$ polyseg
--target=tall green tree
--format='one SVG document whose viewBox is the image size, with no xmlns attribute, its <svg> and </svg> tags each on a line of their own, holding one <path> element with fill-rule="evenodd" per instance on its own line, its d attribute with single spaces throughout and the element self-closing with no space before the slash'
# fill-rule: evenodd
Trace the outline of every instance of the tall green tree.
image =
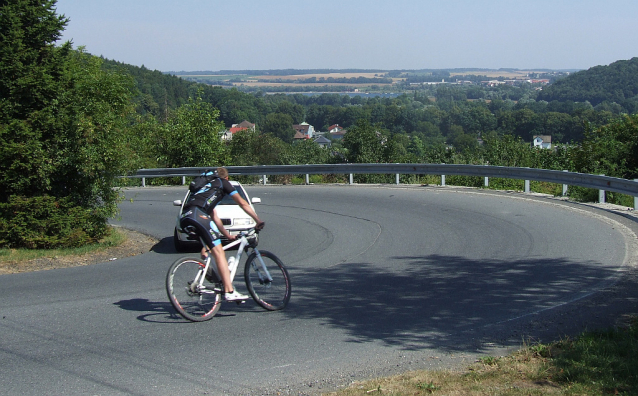
<svg viewBox="0 0 638 396">
<path fill-rule="evenodd" d="M 289 158 L 286 162 L 290 164 L 321 164 L 328 163 L 330 154 L 329 150 L 321 147 L 311 139 L 305 139 L 294 143 L 289 151 Z"/>
<path fill-rule="evenodd" d="M 129 127 L 134 111 L 134 106 L 131 100 L 133 82 L 129 75 L 113 71 L 106 71 L 101 68 L 103 60 L 79 50 L 71 52 L 66 58 L 65 71 L 62 80 L 64 87 L 53 106 L 57 109 L 57 118 L 61 127 L 47 140 L 48 158 L 53 167 L 50 174 L 51 186 L 47 192 L 56 197 L 68 197 L 81 207 L 100 209 L 105 217 L 113 216 L 117 210 L 118 192 L 113 188 L 117 178 L 135 168 L 137 157 L 131 149 Z"/>
<path fill-rule="evenodd" d="M 343 146 L 347 151 L 346 158 L 348 162 L 355 163 L 371 163 L 384 162 L 384 146 L 387 140 L 378 128 L 374 127 L 366 120 L 359 120 L 356 125 L 349 129 L 343 138 Z"/>
<path fill-rule="evenodd" d="M 255 140 L 259 138 L 258 132 L 247 130 L 239 131 L 234 134 L 232 139 L 228 145 L 231 161 L 230 165 L 239 166 L 246 166 L 257 165 L 256 161 L 252 154 L 255 143 Z"/>
<path fill-rule="evenodd" d="M 226 165 L 229 160 L 226 148 L 220 138 L 220 134 L 224 129 L 223 123 L 218 120 L 219 110 L 213 108 L 211 104 L 205 103 L 199 94 L 197 98 L 190 99 L 188 103 L 178 108 L 160 130 L 160 135 L 157 139 L 159 154 L 159 163 L 168 168 L 179 167 L 214 166 Z"/>
<path fill-rule="evenodd" d="M 282 113 L 269 113 L 266 117 L 262 127 L 262 132 L 266 134 L 270 134 L 278 138 L 287 143 L 292 143 L 294 136 L 296 132 L 293 128 L 293 119 L 290 115 Z"/>
<path fill-rule="evenodd" d="M 61 47 L 54 46 L 68 20 L 62 16 L 57 16 L 54 9 L 55 1 L 20 1 L 1 1 L 0 6 L 0 164 L 2 171 L 0 177 L 0 202 L 6 202 L 10 196 L 15 194 L 32 196 L 51 186 L 50 174 L 53 170 L 51 162 L 47 161 L 49 149 L 46 144 L 60 127 L 54 105 L 58 98 L 63 87 L 62 77 L 64 72 L 65 58 L 72 48 L 68 42 Z"/>
<path fill-rule="evenodd" d="M 127 75 L 101 70 L 101 59 L 73 49 L 68 42 L 59 47 L 54 46 L 68 20 L 55 14 L 55 1 L 14 0 L 0 2 L 0 246 L 21 247 L 41 247 L 74 246 L 97 240 L 107 232 L 107 219 L 116 213 L 118 194 L 113 188 L 116 177 L 132 169 L 125 130 L 133 109 L 130 100 L 132 81 Z"/>
<path fill-rule="evenodd" d="M 624 117 L 601 128 L 588 130 L 584 140 L 578 148 L 573 150 L 573 160 L 575 171 L 594 174 L 603 174 L 610 176 L 631 179 L 638 177 L 638 115 L 624 116 Z"/>
</svg>

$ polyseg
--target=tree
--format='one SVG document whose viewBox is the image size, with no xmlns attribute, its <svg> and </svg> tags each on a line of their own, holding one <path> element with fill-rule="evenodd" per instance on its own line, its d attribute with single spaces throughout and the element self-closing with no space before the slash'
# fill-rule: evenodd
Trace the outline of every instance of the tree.
<svg viewBox="0 0 638 396">
<path fill-rule="evenodd" d="M 108 217 L 114 215 L 117 210 L 118 193 L 113 187 L 117 178 L 135 168 L 137 158 L 131 150 L 128 129 L 134 109 L 131 99 L 132 79 L 123 73 L 105 71 L 101 68 L 102 60 L 81 50 L 72 52 L 67 56 L 65 72 L 62 81 L 65 88 L 57 98 L 57 118 L 61 125 L 47 142 L 48 154 L 52 165 L 50 193 L 57 197 L 69 197 L 78 205 L 89 208 L 99 208 L 104 211 L 103 216 Z"/>
<path fill-rule="evenodd" d="M 251 130 L 243 130 L 235 133 L 229 144 L 229 152 L 231 160 L 230 164 L 236 166 L 245 166 L 258 165 L 252 155 L 253 148 L 255 144 L 255 140 L 259 137 L 258 133 Z"/>
<path fill-rule="evenodd" d="M 38 247 L 77 246 L 100 239 L 107 231 L 107 218 L 116 214 L 118 194 L 114 187 L 116 177 L 126 173 L 133 167 L 125 129 L 133 111 L 131 100 L 132 80 L 123 74 L 101 70 L 102 60 L 80 51 L 74 51 L 68 41 L 59 48 L 54 45 L 66 23 L 66 18 L 55 14 L 55 1 L 21 1 L 0 2 L 0 246 L 15 247 Z"/>
<path fill-rule="evenodd" d="M 625 116 L 621 119 L 595 130 L 589 129 L 584 140 L 580 146 L 573 151 L 573 163 L 577 172 L 597 174 L 603 174 L 610 176 L 631 179 L 638 177 L 638 115 Z"/>
<path fill-rule="evenodd" d="M 280 113 L 289 115 L 291 117 L 294 124 L 298 124 L 304 121 L 304 107 L 298 104 L 294 104 L 288 101 L 280 101 L 277 106 L 276 113 Z"/>
<path fill-rule="evenodd" d="M 329 151 L 321 147 L 311 139 L 304 139 L 293 144 L 290 151 L 290 158 L 286 162 L 292 165 L 301 164 L 321 164 L 328 163 L 329 157 Z"/>
<path fill-rule="evenodd" d="M 267 115 L 262 127 L 262 132 L 266 134 L 270 134 L 278 138 L 287 143 L 292 143 L 295 133 L 296 133 L 292 126 L 293 124 L 293 120 L 291 116 L 281 113 L 272 113 Z"/>
<path fill-rule="evenodd" d="M 425 152 L 425 146 L 422 141 L 418 136 L 413 136 L 410 140 L 410 141 L 407 147 L 407 151 L 412 154 L 416 157 L 418 158 L 422 158 L 424 156 Z"/>
<path fill-rule="evenodd" d="M 474 135 L 476 137 L 481 136 L 482 133 L 496 129 L 497 123 L 496 118 L 485 105 L 475 105 L 473 106 L 464 108 L 457 117 L 456 123 L 462 126 L 464 131 L 468 134 Z"/>
<path fill-rule="evenodd" d="M 2 174 L 0 180 L 0 202 L 7 202 L 11 195 L 34 195 L 41 191 L 42 187 L 48 188 L 51 184 L 49 177 L 52 167 L 47 160 L 47 151 L 46 142 L 60 126 L 56 125 L 55 112 L 51 105 L 58 97 L 62 88 L 62 75 L 64 71 L 64 59 L 70 50 L 70 43 L 58 48 L 54 44 L 67 22 L 66 18 L 56 15 L 53 8 L 56 1 L 42 1 L 36 2 L 22 1 L 4 2 L 0 3 L 0 142 Z"/>
<path fill-rule="evenodd" d="M 343 138 L 343 145 L 347 152 L 346 158 L 348 162 L 355 163 L 372 163 L 383 162 L 384 145 L 384 136 L 380 133 L 379 129 L 374 127 L 366 120 L 359 120 L 356 125 L 350 128 Z"/>
<path fill-rule="evenodd" d="M 484 147 L 483 158 L 487 164 L 497 166 L 520 167 L 525 167 L 530 166 L 530 160 L 533 150 L 530 144 L 524 142 L 518 137 L 511 135 L 504 135 L 500 137 L 493 133 L 484 137 Z"/>
<path fill-rule="evenodd" d="M 188 103 L 179 107 L 160 130 L 161 135 L 158 140 L 158 146 L 160 162 L 167 167 L 179 167 L 216 166 L 226 165 L 229 161 L 226 149 L 220 138 L 220 134 L 225 126 L 218 120 L 219 111 L 206 102 L 199 96 L 194 99 L 190 99 Z"/>
</svg>

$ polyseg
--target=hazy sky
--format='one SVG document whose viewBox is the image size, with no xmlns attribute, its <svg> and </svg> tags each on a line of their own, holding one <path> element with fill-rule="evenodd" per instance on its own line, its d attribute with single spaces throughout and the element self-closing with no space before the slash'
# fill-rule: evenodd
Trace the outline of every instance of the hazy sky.
<svg viewBox="0 0 638 396">
<path fill-rule="evenodd" d="M 164 71 L 192 71 L 203 70 L 347 68 L 367 69 L 510 68 L 584 69 L 638 56 L 638 0 L 328 0 L 316 1 L 292 0 L 58 0 L 57 12 L 71 19 L 62 37 L 93 54 L 126 63 Z"/>
</svg>

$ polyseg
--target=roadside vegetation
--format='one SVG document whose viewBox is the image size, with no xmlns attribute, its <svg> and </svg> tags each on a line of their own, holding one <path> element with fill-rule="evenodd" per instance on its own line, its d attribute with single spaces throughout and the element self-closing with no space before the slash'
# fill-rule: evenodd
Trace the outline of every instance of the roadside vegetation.
<svg viewBox="0 0 638 396">
<path fill-rule="evenodd" d="M 575 395 L 588 396 L 611 395 L 638 395 L 638 322 L 634 317 L 628 326 L 595 332 L 586 332 L 574 339 L 566 339 L 548 344 L 529 345 L 510 355 L 502 357 L 486 356 L 481 358 L 474 364 L 460 371 L 415 371 L 396 376 L 355 383 L 346 389 L 329 394 L 335 396 L 376 395 L 472 395 L 476 396 L 499 395 L 523 396 L 534 395 Z"/>
</svg>

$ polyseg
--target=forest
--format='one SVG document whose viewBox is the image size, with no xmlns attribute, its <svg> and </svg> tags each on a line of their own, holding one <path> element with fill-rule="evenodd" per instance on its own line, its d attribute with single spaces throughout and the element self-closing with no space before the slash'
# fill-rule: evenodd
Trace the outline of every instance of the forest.
<svg viewBox="0 0 638 396">
<path fill-rule="evenodd" d="M 605 68 L 597 67 L 572 74 L 540 90 L 531 84 L 487 86 L 441 84 L 426 89 L 412 90 L 392 98 L 366 97 L 324 93 L 319 95 L 248 93 L 237 90 L 189 82 L 158 72 L 105 60 L 104 68 L 122 68 L 136 79 L 137 90 L 134 96 L 137 112 L 147 123 L 137 125 L 136 147 L 154 147 L 152 152 L 137 152 L 141 167 L 203 166 L 212 162 L 227 165 L 290 164 L 356 162 L 376 162 L 484 164 L 541 168 L 603 174 L 629 178 L 637 177 L 636 148 L 631 140 L 635 133 L 637 96 L 628 91 L 621 103 L 605 100 L 594 105 L 589 100 L 573 100 L 576 96 L 564 96 L 549 101 L 538 98 L 546 91 L 555 92 L 568 91 L 580 96 L 594 85 L 600 90 L 613 89 L 608 83 L 623 78 L 630 87 L 638 73 L 632 71 L 638 61 L 635 57 L 628 61 L 619 61 Z M 216 112 L 220 130 L 245 120 L 256 124 L 256 132 L 235 133 L 233 140 L 221 146 L 217 158 L 201 154 L 197 158 L 208 158 L 208 163 L 165 152 L 158 156 L 155 149 L 170 147 L 149 144 L 148 140 L 169 142 L 159 130 L 181 111 L 194 106 L 209 106 Z M 311 141 L 293 141 L 294 132 L 291 125 L 308 122 L 318 131 L 326 131 L 330 125 L 338 124 L 348 131 L 343 139 L 333 139 L 330 150 L 322 149 Z M 533 149 L 531 142 L 535 135 L 551 135 L 553 148 L 549 150 Z M 595 199 L 595 193 L 574 188 L 570 193 L 574 199 Z M 360 181 L 385 181 L 382 176 L 359 176 Z M 458 183 L 481 186 L 480 180 L 458 180 Z M 501 180 L 495 185 L 504 188 L 517 188 Z M 180 136 L 198 136 L 197 130 Z"/>
<path fill-rule="evenodd" d="M 68 21 L 55 13 L 55 0 L 49 0 L 34 4 L 24 2 L 0 4 L 0 146 L 0 247 L 46 248 L 83 245 L 100 239 L 108 230 L 108 219 L 117 214 L 118 193 L 116 187 L 127 181 L 121 177 L 142 168 L 235 165 L 333 163 L 449 163 L 531 167 L 601 174 L 629 179 L 638 177 L 638 110 L 636 58 L 577 72 L 543 88 L 532 84 L 488 86 L 443 84 L 418 87 L 391 98 L 328 94 L 314 95 L 247 92 L 192 82 L 168 74 L 97 57 L 67 43 L 55 44 Z M 330 148 L 322 148 L 311 139 L 295 141 L 292 125 L 306 122 L 323 132 L 336 123 L 348 130 L 342 139 L 334 139 Z M 237 132 L 230 141 L 222 141 L 219 135 L 232 125 L 246 120 L 257 125 L 255 131 Z M 552 149 L 534 149 L 530 142 L 535 135 L 551 135 Z M 589 192 L 575 188 L 568 192 L 573 199 L 594 199 Z M 386 182 L 382 175 L 359 175 L 358 182 Z M 447 184 L 478 185 L 475 179 L 458 177 Z M 495 181 L 494 187 L 518 189 L 506 181 Z M 326 175 L 315 182 L 335 181 L 334 175 Z M 428 179 L 415 179 L 416 183 L 436 182 Z M 610 195 L 609 201 L 624 199 Z"/>
<path fill-rule="evenodd" d="M 278 119 L 282 125 L 307 122 L 319 131 L 326 131 L 329 125 L 338 124 L 347 129 L 363 119 L 385 133 L 402 149 L 419 146 L 425 149 L 452 149 L 458 153 L 479 149 L 480 142 L 497 137 L 510 136 L 529 143 L 535 135 L 551 135 L 553 144 L 580 144 L 588 130 L 606 125 L 624 115 L 638 112 L 638 92 L 634 86 L 638 86 L 638 57 L 627 61 L 619 61 L 607 67 L 600 66 L 573 74 L 539 90 L 529 83 L 518 86 L 500 85 L 495 87 L 455 85 L 436 85 L 426 89 L 412 90 L 393 98 L 351 96 L 343 94 L 323 94 L 319 95 L 247 93 L 232 89 L 189 82 L 158 72 L 106 60 L 103 67 L 124 69 L 135 78 L 138 91 L 135 97 L 139 114 L 160 119 L 196 95 L 219 111 L 219 120 L 227 127 L 245 120 L 257 124 L 258 128 L 275 125 Z M 618 97 L 598 101 L 600 95 L 586 96 L 593 92 L 615 92 Z M 290 144 L 289 130 L 274 133 Z M 627 88 L 621 94 L 617 87 L 619 83 Z"/>
</svg>

